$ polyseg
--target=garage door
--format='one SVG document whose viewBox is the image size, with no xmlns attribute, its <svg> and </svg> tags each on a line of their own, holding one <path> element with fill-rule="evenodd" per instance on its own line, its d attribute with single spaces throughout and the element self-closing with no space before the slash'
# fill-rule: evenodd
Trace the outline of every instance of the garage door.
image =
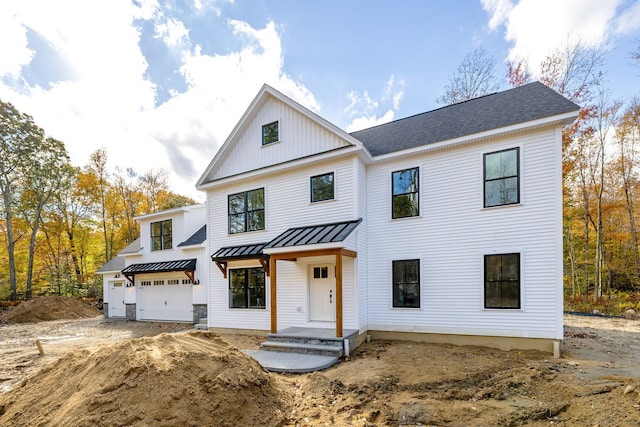
<svg viewBox="0 0 640 427">
<path fill-rule="evenodd" d="M 175 279 L 177 278 L 161 279 L 156 278 L 149 280 L 141 280 L 138 291 L 139 317 L 142 320 L 180 321 L 193 322 L 192 286 L 187 279 Z"/>
<path fill-rule="evenodd" d="M 109 296 L 108 301 L 108 317 L 125 317 L 125 305 L 124 301 L 125 297 L 125 291 L 124 282 L 110 282 L 108 292 Z"/>
</svg>

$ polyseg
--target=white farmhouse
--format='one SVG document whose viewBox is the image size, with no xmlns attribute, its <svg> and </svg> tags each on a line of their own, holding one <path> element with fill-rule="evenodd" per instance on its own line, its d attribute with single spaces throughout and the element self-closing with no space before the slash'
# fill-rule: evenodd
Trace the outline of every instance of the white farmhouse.
<svg viewBox="0 0 640 427">
<path fill-rule="evenodd" d="M 105 317 L 121 317 L 131 320 L 154 320 L 188 322 L 196 323 L 206 316 L 208 270 L 210 262 L 206 250 L 206 209 L 204 204 L 199 204 L 166 210 L 136 217 L 140 225 L 140 237 L 125 248 L 114 258 L 99 269 L 98 273 L 103 275 L 103 291 L 104 311 Z"/>
<path fill-rule="evenodd" d="M 249 332 L 280 331 L 287 328 L 327 329 L 335 337 L 354 336 L 356 345 L 367 336 L 495 346 L 502 349 L 523 348 L 559 352 L 563 336 L 562 173 L 562 127 L 576 119 L 579 107 L 540 83 L 533 83 L 349 134 L 265 84 L 200 178 L 196 187 L 206 193 L 207 252 L 211 257 L 206 268 L 197 261 L 202 275 L 208 274 L 207 316 L 209 328 Z M 147 306 L 145 292 L 162 273 L 132 268 L 125 254 L 130 275 L 134 273 L 137 318 L 162 308 L 162 298 L 150 298 Z M 154 215 L 142 217 L 145 264 L 156 254 L 159 262 L 192 257 L 150 250 L 149 225 L 161 219 Z"/>
</svg>

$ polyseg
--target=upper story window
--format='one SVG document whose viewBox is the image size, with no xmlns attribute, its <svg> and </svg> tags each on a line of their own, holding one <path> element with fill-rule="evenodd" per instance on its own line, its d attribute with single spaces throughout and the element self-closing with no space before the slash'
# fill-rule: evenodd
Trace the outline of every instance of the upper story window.
<svg viewBox="0 0 640 427">
<path fill-rule="evenodd" d="M 485 279 L 484 304 L 485 308 L 520 309 L 520 253 L 512 253 L 509 254 L 485 255 L 484 259 Z"/>
<path fill-rule="evenodd" d="M 154 251 L 163 250 L 172 248 L 172 219 L 156 222 L 151 223 L 151 250 Z"/>
<path fill-rule="evenodd" d="M 262 145 L 265 146 L 279 141 L 279 136 L 278 121 L 276 121 L 262 126 Z"/>
<path fill-rule="evenodd" d="M 228 219 L 229 233 L 234 234 L 265 229 L 265 215 L 264 188 L 252 190 L 229 195 L 228 198 Z"/>
<path fill-rule="evenodd" d="M 484 207 L 490 207 L 520 203 L 519 162 L 519 147 L 515 148 L 491 153 L 484 154 Z"/>
<path fill-rule="evenodd" d="M 334 173 L 332 172 L 326 174 L 314 176 L 310 178 L 311 202 L 316 202 L 334 199 Z"/>
<path fill-rule="evenodd" d="M 403 260 L 393 261 L 393 282 L 392 286 L 393 290 L 393 307 L 412 308 L 420 308 L 420 263 L 418 259 L 412 260 Z"/>
<path fill-rule="evenodd" d="M 392 218 L 399 218 L 417 216 L 419 215 L 419 168 L 414 168 L 397 171 L 392 173 Z"/>
</svg>

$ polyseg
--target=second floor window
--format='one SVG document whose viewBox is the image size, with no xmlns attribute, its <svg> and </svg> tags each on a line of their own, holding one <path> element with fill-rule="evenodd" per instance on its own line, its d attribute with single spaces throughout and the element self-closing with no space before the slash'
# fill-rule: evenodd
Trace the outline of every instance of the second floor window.
<svg viewBox="0 0 640 427">
<path fill-rule="evenodd" d="M 310 181 L 311 189 L 311 202 L 317 202 L 326 200 L 330 200 L 334 199 L 334 172 L 316 176 L 311 177 Z"/>
<path fill-rule="evenodd" d="M 156 222 L 151 223 L 151 250 L 154 251 L 170 249 L 172 248 L 172 220 L 167 220 Z"/>
<path fill-rule="evenodd" d="M 264 188 L 263 188 L 228 195 L 228 216 L 229 234 L 235 234 L 250 231 L 265 230 L 265 215 L 264 192 Z"/>
<path fill-rule="evenodd" d="M 399 218 L 417 216 L 419 215 L 419 167 L 398 171 L 392 173 L 392 218 Z"/>
<path fill-rule="evenodd" d="M 484 207 L 491 207 L 503 205 L 516 204 L 520 202 L 519 181 L 519 148 L 514 148 L 497 152 L 484 154 Z"/>
</svg>

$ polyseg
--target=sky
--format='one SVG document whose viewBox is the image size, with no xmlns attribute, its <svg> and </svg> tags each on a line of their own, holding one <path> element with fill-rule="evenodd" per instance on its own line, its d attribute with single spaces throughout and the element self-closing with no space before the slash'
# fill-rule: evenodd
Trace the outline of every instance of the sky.
<svg viewBox="0 0 640 427">
<path fill-rule="evenodd" d="M 194 188 L 197 180 L 265 82 L 346 131 L 353 131 L 438 108 L 437 99 L 467 52 L 484 47 L 496 60 L 496 73 L 503 78 L 508 59 L 525 58 L 535 75 L 543 57 L 575 40 L 606 52 L 605 83 L 612 97 L 626 100 L 640 93 L 640 63 L 632 61 L 631 54 L 640 44 L 640 0 L 166 0 L 1 0 L 0 5 L 0 98 L 33 117 L 46 134 L 64 142 L 75 166 L 86 166 L 92 152 L 103 147 L 107 150 L 110 169 L 132 167 L 138 174 L 163 169 L 168 173 L 171 190 L 202 202 L 206 196 Z"/>
</svg>

